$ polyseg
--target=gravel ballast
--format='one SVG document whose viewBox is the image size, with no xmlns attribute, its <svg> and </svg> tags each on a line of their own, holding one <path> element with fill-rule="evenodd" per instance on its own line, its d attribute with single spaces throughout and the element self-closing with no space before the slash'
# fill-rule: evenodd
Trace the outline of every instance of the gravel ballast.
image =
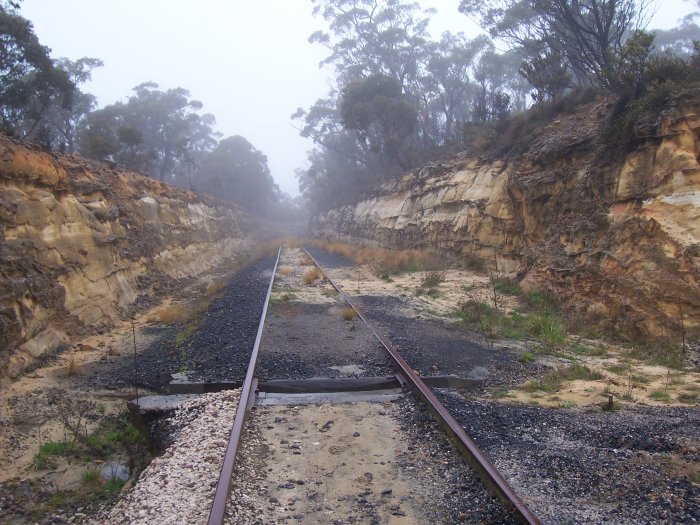
<svg viewBox="0 0 700 525">
<path fill-rule="evenodd" d="M 235 416 L 240 390 L 234 390 L 203 395 L 197 399 L 189 401 L 177 408 L 170 422 L 170 427 L 179 435 L 162 456 L 155 458 L 141 474 L 135 486 L 123 496 L 111 510 L 91 522 L 95 525 L 110 525 L 116 523 L 126 523 L 134 525 L 161 524 L 206 523 L 210 510 L 219 474 L 228 443 L 232 421 Z"/>
</svg>

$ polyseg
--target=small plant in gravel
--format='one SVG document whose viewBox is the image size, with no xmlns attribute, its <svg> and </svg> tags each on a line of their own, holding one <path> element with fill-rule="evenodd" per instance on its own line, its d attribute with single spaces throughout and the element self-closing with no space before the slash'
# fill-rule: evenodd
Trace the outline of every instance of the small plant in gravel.
<svg viewBox="0 0 700 525">
<path fill-rule="evenodd" d="M 535 357 L 533 352 L 529 351 L 526 351 L 520 356 L 519 361 L 523 363 L 529 363 L 533 361 Z"/>
<path fill-rule="evenodd" d="M 356 314 L 355 310 L 349 307 L 345 308 L 343 308 L 340 312 L 342 319 L 346 321 L 350 321 L 354 319 L 356 315 Z"/>
<path fill-rule="evenodd" d="M 496 389 L 492 392 L 494 399 L 498 399 L 513 398 L 515 397 L 515 395 L 509 392 L 510 391 L 506 388 L 501 387 Z"/>
</svg>

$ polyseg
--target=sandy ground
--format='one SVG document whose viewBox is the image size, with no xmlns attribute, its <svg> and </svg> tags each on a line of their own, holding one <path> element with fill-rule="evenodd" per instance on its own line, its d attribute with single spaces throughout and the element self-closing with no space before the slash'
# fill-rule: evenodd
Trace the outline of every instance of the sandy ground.
<svg viewBox="0 0 700 525">
<path fill-rule="evenodd" d="M 403 476 L 397 466 L 397 454 L 406 448 L 396 421 L 389 414 L 392 408 L 380 403 L 355 403 L 351 404 L 257 408 L 257 416 L 264 440 L 270 444 L 270 455 L 265 463 L 270 467 L 264 487 L 274 505 L 269 520 L 289 518 L 290 523 L 328 523 L 353 516 L 361 522 L 372 517 L 386 524 L 422 523 L 420 506 L 413 496 L 412 480 Z"/>
<path fill-rule="evenodd" d="M 533 403 L 549 407 L 583 406 L 600 405 L 607 402 L 608 394 L 612 394 L 617 403 L 635 403 L 656 406 L 681 405 L 698 405 L 692 399 L 700 394 L 700 371 L 682 371 L 651 365 L 627 355 L 629 349 L 602 341 L 569 337 L 569 341 L 555 352 L 537 351 L 537 341 L 496 341 L 494 347 L 509 347 L 533 353 L 534 364 L 542 364 L 554 369 L 567 367 L 574 363 L 582 364 L 603 375 L 602 379 L 590 381 L 580 380 L 566 382 L 565 387 L 554 393 L 530 392 L 520 387 L 498 392 L 504 401 Z M 376 266 L 371 263 L 336 269 L 327 269 L 329 276 L 350 296 L 372 295 L 400 297 L 401 305 L 396 313 L 410 318 L 425 319 L 438 319 L 447 323 L 455 323 L 454 311 L 467 300 L 491 303 L 493 295 L 489 278 L 466 270 L 444 270 L 445 280 L 438 285 L 436 297 L 415 293 L 427 272 L 410 272 L 390 276 L 389 280 L 380 278 Z M 499 293 L 498 298 L 501 309 L 508 313 L 518 307 L 517 298 Z M 603 355 L 580 355 L 571 350 L 578 344 L 600 348 Z M 679 396 L 689 400 L 684 402 Z"/>
</svg>

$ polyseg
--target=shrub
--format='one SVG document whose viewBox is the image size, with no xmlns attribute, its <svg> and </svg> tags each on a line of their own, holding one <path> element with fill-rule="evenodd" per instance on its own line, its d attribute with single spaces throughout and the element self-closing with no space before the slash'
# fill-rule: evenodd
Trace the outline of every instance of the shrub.
<svg viewBox="0 0 700 525">
<path fill-rule="evenodd" d="M 317 268 L 313 268 L 306 271 L 303 275 L 303 282 L 308 285 L 312 284 L 315 281 L 323 277 L 323 273 Z"/>
<path fill-rule="evenodd" d="M 349 321 L 354 319 L 356 315 L 356 313 L 354 309 L 350 307 L 349 307 L 342 309 L 340 312 L 341 317 L 346 321 Z"/>
<path fill-rule="evenodd" d="M 162 322 L 166 324 L 171 324 L 184 321 L 189 317 L 187 308 L 181 304 L 172 304 L 160 308 L 157 313 L 157 318 Z"/>
<path fill-rule="evenodd" d="M 441 283 L 445 281 L 445 271 L 432 271 L 427 273 L 422 277 L 420 286 L 423 288 L 433 288 L 437 287 Z"/>
</svg>

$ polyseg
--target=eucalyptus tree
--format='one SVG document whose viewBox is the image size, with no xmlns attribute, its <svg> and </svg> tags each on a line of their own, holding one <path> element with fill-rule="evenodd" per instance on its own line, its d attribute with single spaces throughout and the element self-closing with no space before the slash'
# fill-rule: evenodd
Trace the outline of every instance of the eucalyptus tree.
<svg viewBox="0 0 700 525">
<path fill-rule="evenodd" d="M 210 194 L 220 199 L 232 201 L 253 212 L 262 213 L 269 211 L 279 200 L 280 192 L 270 173 L 266 156 L 258 150 L 246 139 L 240 136 L 233 136 L 221 140 L 213 150 L 201 157 L 201 164 L 196 171 L 196 178 L 199 190 Z"/>
<path fill-rule="evenodd" d="M 56 66 L 50 56 L 50 49 L 40 43 L 34 32 L 31 22 L 19 15 L 17 11 L 17 2 L 0 2 L 0 124 L 4 130 L 23 138 L 51 143 L 51 134 L 48 126 L 44 119 L 48 109 L 52 106 L 67 110 L 72 106 L 75 87 L 66 72 Z"/>
<path fill-rule="evenodd" d="M 578 83 L 588 83 L 608 89 L 615 89 L 619 87 L 618 57 L 627 38 L 636 31 L 643 29 L 648 21 L 651 0 L 461 0 L 459 10 L 473 18 L 494 36 L 522 49 L 525 55 L 533 57 L 559 56 L 565 61 Z"/>
<path fill-rule="evenodd" d="M 134 94 L 125 102 L 118 102 L 91 113 L 79 135 L 79 148 L 81 153 L 89 157 L 100 159 L 110 156 L 117 162 L 132 170 L 139 171 L 158 179 L 172 181 L 174 177 L 182 176 L 187 167 L 187 162 L 212 149 L 217 143 L 218 134 L 212 129 L 216 121 L 212 115 L 199 113 L 203 106 L 201 102 L 190 99 L 190 94 L 185 88 L 177 88 L 161 91 L 155 83 L 147 82 L 133 88 Z"/>
</svg>

